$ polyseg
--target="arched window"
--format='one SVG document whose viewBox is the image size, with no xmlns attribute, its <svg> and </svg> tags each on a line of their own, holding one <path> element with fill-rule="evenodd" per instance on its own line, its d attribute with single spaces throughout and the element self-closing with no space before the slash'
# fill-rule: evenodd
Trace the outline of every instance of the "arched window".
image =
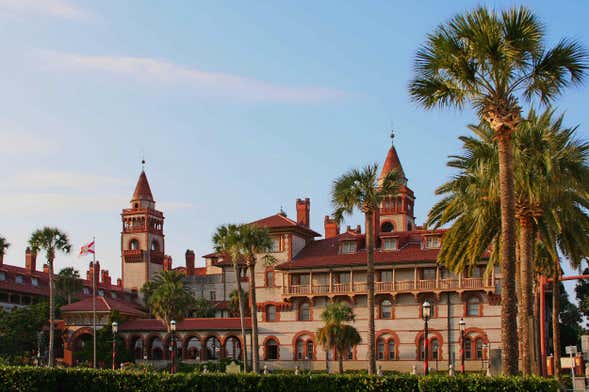
<svg viewBox="0 0 589 392">
<path fill-rule="evenodd" d="M 380 302 L 380 319 L 392 319 L 392 304 L 390 300 L 386 299 Z"/>
<path fill-rule="evenodd" d="M 279 358 L 279 346 L 277 341 L 273 339 L 269 339 L 265 344 L 265 348 L 266 360 L 278 360 Z"/>
<path fill-rule="evenodd" d="M 132 239 L 129 244 L 129 248 L 132 250 L 135 250 L 139 249 L 139 243 L 137 239 Z"/>
<path fill-rule="evenodd" d="M 483 357 L 483 342 L 482 338 L 477 338 L 475 341 L 475 347 L 476 359 L 482 359 Z"/>
<path fill-rule="evenodd" d="M 301 321 L 308 321 L 311 319 L 310 316 L 310 306 L 308 302 L 303 302 L 299 304 L 298 320 Z"/>
<path fill-rule="evenodd" d="M 464 355 L 465 359 L 472 359 L 472 343 L 470 339 L 471 338 L 465 337 L 464 344 Z"/>
<path fill-rule="evenodd" d="M 314 355 L 314 343 L 312 339 L 307 336 L 302 336 L 297 338 L 295 345 L 296 349 L 296 360 L 312 360 Z"/>
<path fill-rule="evenodd" d="M 221 346 L 219 341 L 216 337 L 212 336 L 212 337 L 208 338 L 206 342 L 206 355 L 207 355 L 206 359 L 209 360 L 218 360 L 220 356 L 220 354 Z"/>
<path fill-rule="evenodd" d="M 441 360 L 441 351 L 440 342 L 438 338 L 430 335 L 428 347 L 428 356 L 429 360 Z M 419 359 L 423 361 L 425 357 L 425 353 L 424 338 L 422 335 L 419 340 Z"/>
<path fill-rule="evenodd" d="M 143 359 L 143 354 L 144 350 L 143 345 L 143 339 L 139 337 L 137 337 L 133 345 L 134 359 L 139 360 Z"/>
<path fill-rule="evenodd" d="M 272 305 L 268 305 L 266 308 L 266 320 L 267 322 L 271 322 L 276 321 L 276 306 Z"/>
<path fill-rule="evenodd" d="M 384 334 L 379 336 L 377 340 L 377 360 L 396 360 L 396 353 L 395 338 L 388 334 Z"/>
<path fill-rule="evenodd" d="M 386 221 L 387 222 L 383 222 L 381 226 L 381 232 L 391 232 L 394 230 L 394 226 L 392 222 Z"/>
<path fill-rule="evenodd" d="M 156 240 L 152 240 L 151 245 L 151 251 L 158 251 L 159 249 L 159 244 Z"/>
<path fill-rule="evenodd" d="M 385 358 L 385 343 L 384 339 L 380 338 L 379 337 L 377 344 L 377 359 L 380 360 L 384 360 Z"/>
<path fill-rule="evenodd" d="M 477 296 L 472 296 L 468 298 L 467 302 L 466 311 L 466 315 L 470 317 L 475 317 L 480 316 L 480 298 Z"/>
<path fill-rule="evenodd" d="M 151 344 L 151 359 L 156 360 L 163 360 L 164 358 L 164 347 L 162 342 L 160 338 L 158 337 L 154 337 Z"/>
<path fill-rule="evenodd" d="M 241 346 L 240 342 L 236 337 L 232 336 L 225 341 L 225 357 L 234 360 L 239 360 L 241 356 Z"/>
<path fill-rule="evenodd" d="M 388 359 L 390 360 L 394 360 L 396 359 L 395 352 L 395 342 L 393 339 L 389 339 L 387 347 L 388 349 Z"/>
<path fill-rule="evenodd" d="M 313 359 L 314 346 L 313 341 L 309 340 L 306 343 L 306 359 L 311 360 Z"/>
<path fill-rule="evenodd" d="M 439 358 L 439 343 L 437 339 L 436 338 L 432 338 L 430 342 L 431 350 L 431 359 L 436 360 L 440 359 Z"/>
<path fill-rule="evenodd" d="M 419 344 L 418 342 L 419 348 L 419 358 L 422 362 L 425 358 L 425 347 L 424 343 L 425 341 L 423 335 L 419 340 Z"/>
<path fill-rule="evenodd" d="M 201 359 L 201 352 L 202 348 L 201 344 L 200 339 L 196 337 L 193 337 L 189 339 L 186 349 L 187 349 L 187 359 L 195 360 L 200 361 Z"/>
<path fill-rule="evenodd" d="M 274 271 L 272 270 L 267 270 L 265 275 L 265 279 L 266 287 L 272 287 L 275 285 L 274 278 Z"/>
<path fill-rule="evenodd" d="M 296 358 L 297 360 L 301 360 L 305 358 L 305 345 L 304 341 L 300 338 L 298 338 L 296 342 Z"/>
</svg>

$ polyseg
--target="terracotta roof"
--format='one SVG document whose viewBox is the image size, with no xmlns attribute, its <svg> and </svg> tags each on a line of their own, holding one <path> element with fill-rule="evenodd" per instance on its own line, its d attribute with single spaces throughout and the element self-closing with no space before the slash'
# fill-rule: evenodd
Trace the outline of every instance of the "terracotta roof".
<svg viewBox="0 0 589 392">
<path fill-rule="evenodd" d="M 380 182 L 390 171 L 397 170 L 402 178 L 406 178 L 403 168 L 394 145 L 392 145 L 388 152 L 382 167 L 381 173 L 379 177 Z"/>
<path fill-rule="evenodd" d="M 249 223 L 253 225 L 270 229 L 296 229 L 301 231 L 308 235 L 315 237 L 320 236 L 320 234 L 310 229 L 299 224 L 293 220 L 285 216 L 281 213 L 277 213 L 277 214 L 266 217 L 256 221 Z"/>
<path fill-rule="evenodd" d="M 278 269 L 288 269 L 311 268 L 335 266 L 343 266 L 364 265 L 366 262 L 366 250 L 362 245 L 356 253 L 345 254 L 341 254 L 339 250 L 339 245 L 342 238 L 347 238 L 347 232 L 334 237 L 327 239 L 315 241 L 306 246 L 291 262 L 286 262 L 277 266 Z M 418 232 L 412 231 L 395 233 L 399 243 L 398 244 L 399 249 L 394 251 L 383 251 L 379 249 L 375 249 L 375 264 L 426 262 L 436 262 L 439 249 L 430 249 L 422 248 L 422 240 L 425 235 L 438 234 L 442 234 L 444 230 L 434 231 L 422 231 Z"/>
<path fill-rule="evenodd" d="M 139 200 L 145 200 L 153 202 L 154 201 L 152 193 L 146 175 L 144 171 L 142 171 L 139 177 L 132 199 L 132 201 Z"/>
<path fill-rule="evenodd" d="M 187 318 L 177 323 L 177 331 L 208 330 L 237 330 L 241 329 L 240 318 Z M 155 319 L 137 319 L 124 322 L 119 327 L 119 331 L 166 331 L 163 321 Z M 250 317 L 245 319 L 247 329 L 251 329 L 251 321 Z"/>
<path fill-rule="evenodd" d="M 136 304 L 128 301 L 117 300 L 100 296 L 96 296 L 96 312 L 109 312 L 113 310 L 117 310 L 122 314 L 143 317 L 147 314 L 139 309 Z M 93 308 L 92 305 L 92 298 L 90 297 L 68 305 L 62 306 L 60 309 L 61 312 L 91 312 Z"/>
</svg>

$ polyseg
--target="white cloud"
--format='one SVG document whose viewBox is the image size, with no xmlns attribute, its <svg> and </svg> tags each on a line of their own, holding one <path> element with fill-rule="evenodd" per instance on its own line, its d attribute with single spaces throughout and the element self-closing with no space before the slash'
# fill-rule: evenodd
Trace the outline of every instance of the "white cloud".
<svg viewBox="0 0 589 392">
<path fill-rule="evenodd" d="M 55 152 L 59 147 L 58 143 L 40 136 L 40 135 L 28 132 L 16 131 L 0 131 L 0 140 L 3 140 L 0 144 L 0 154 L 7 155 L 15 155 L 29 153 L 47 153 L 52 151 Z"/>
<path fill-rule="evenodd" d="M 27 13 L 42 14 L 72 20 L 81 20 L 88 19 L 90 16 L 88 12 L 78 7 L 60 0 L 0 0 L 0 10 L 4 10 L 22 13 Z"/>
<path fill-rule="evenodd" d="M 188 85 L 199 92 L 203 92 L 208 94 L 234 97 L 247 100 L 262 100 L 296 102 L 318 102 L 334 100 L 343 97 L 345 93 L 339 90 L 322 87 L 298 87 L 276 84 L 232 74 L 216 72 L 211 72 L 176 64 L 163 60 L 144 57 L 110 56 L 92 56 L 70 53 L 47 51 L 42 51 L 43 56 L 49 65 L 63 68 L 105 72 L 124 76 L 147 82 L 155 82 L 163 84 L 176 84 L 184 86 Z"/>
</svg>

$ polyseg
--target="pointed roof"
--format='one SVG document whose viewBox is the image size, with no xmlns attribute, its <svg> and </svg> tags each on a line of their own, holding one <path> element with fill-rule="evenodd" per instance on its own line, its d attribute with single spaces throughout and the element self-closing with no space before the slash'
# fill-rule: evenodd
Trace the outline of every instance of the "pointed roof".
<svg viewBox="0 0 589 392">
<path fill-rule="evenodd" d="M 121 314 L 139 317 L 145 317 L 146 313 L 139 309 L 135 303 L 128 301 L 111 299 L 103 296 L 96 296 L 96 312 L 109 312 L 113 310 L 118 310 Z M 92 298 L 90 297 L 61 307 L 60 311 L 65 313 L 72 312 L 92 312 Z"/>
<path fill-rule="evenodd" d="M 154 202 L 153 196 L 145 172 L 142 170 L 137 183 L 132 199 L 132 201 L 139 200 L 145 200 L 149 201 Z"/>
<path fill-rule="evenodd" d="M 398 171 L 401 177 L 406 180 L 406 177 L 402 166 L 396 150 L 394 145 L 391 145 L 391 148 L 390 148 L 383 164 L 381 173 L 379 177 L 379 182 L 382 181 L 385 176 L 390 172 L 394 170 Z"/>
</svg>

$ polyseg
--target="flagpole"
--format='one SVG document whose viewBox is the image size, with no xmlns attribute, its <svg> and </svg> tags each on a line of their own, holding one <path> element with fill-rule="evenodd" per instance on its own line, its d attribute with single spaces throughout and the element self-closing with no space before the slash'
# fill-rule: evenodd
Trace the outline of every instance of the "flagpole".
<svg viewBox="0 0 589 392">
<path fill-rule="evenodd" d="M 93 319 L 93 368 L 97 368 L 97 363 L 96 340 L 96 261 L 95 252 L 94 250 L 93 255 L 92 281 L 92 297 Z M 95 237 L 93 237 L 94 249 L 96 249 L 95 244 Z"/>
</svg>

